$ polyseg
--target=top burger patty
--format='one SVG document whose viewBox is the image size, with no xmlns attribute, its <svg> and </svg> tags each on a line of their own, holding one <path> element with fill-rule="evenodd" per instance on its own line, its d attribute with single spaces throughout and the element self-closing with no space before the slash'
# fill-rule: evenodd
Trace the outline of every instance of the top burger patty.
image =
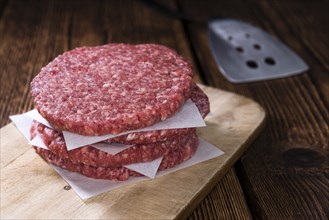
<svg viewBox="0 0 329 220">
<path fill-rule="evenodd" d="M 47 119 L 55 128 L 81 134 L 94 136 L 112 133 L 116 134 L 125 131 L 149 126 L 176 113 L 190 96 L 192 83 L 192 70 L 191 65 L 174 51 L 164 46 L 149 44 L 139 45 L 117 44 L 109 44 L 104 46 L 78 48 L 67 52 L 57 57 L 45 67 L 41 71 L 34 79 L 31 84 L 31 89 L 35 105 L 41 115 Z"/>
</svg>

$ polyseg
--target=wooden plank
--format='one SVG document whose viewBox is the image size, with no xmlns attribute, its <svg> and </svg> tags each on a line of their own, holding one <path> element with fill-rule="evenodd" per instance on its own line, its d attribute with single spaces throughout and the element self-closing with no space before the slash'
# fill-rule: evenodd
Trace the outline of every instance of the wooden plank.
<svg viewBox="0 0 329 220">
<path fill-rule="evenodd" d="M 302 56 L 309 65 L 310 69 L 307 73 L 308 76 L 314 85 L 314 88 L 308 88 L 316 91 L 313 92 L 318 94 L 329 106 L 329 98 L 327 94 L 329 93 L 329 79 L 328 75 L 329 69 L 329 65 L 326 59 L 328 52 L 329 54 L 328 28 L 327 30 L 329 17 L 326 7 L 321 7 L 328 3 L 324 1 L 320 1 L 315 4 L 312 2 L 304 2 L 302 6 L 298 1 L 290 1 L 285 4 L 280 4 L 265 2 L 260 2 L 259 7 L 260 11 L 266 11 L 267 16 L 271 19 L 268 22 L 275 20 L 275 27 L 273 28 L 275 31 L 284 42 L 296 50 L 300 56 Z M 316 19 L 311 18 L 316 15 Z"/>
<path fill-rule="evenodd" d="M 240 186 L 235 170 L 231 169 L 220 181 L 198 206 L 193 213 L 189 216 L 188 220 L 194 220 L 201 219 L 199 220 L 208 219 L 230 219 L 234 220 L 241 219 L 252 219 L 251 213 L 246 205 L 246 201 L 240 198 L 244 198 L 243 192 Z"/>
<path fill-rule="evenodd" d="M 329 172 L 328 160 L 329 148 L 329 127 L 328 100 L 326 95 L 328 90 L 327 61 L 321 58 L 327 49 L 323 45 L 322 36 L 327 33 L 327 29 L 323 26 L 318 25 L 311 28 L 317 29 L 311 33 L 306 33 L 311 25 L 320 22 L 323 15 L 317 15 L 318 11 L 325 7 L 325 3 L 321 1 L 309 8 L 300 11 L 300 8 L 305 7 L 300 1 L 291 1 L 287 4 L 271 3 L 262 1 L 259 5 L 257 1 L 249 0 L 237 5 L 237 1 L 231 1 L 226 3 L 211 1 L 206 4 L 188 1 L 180 1 L 180 6 L 183 11 L 191 13 L 202 12 L 210 14 L 220 13 L 244 20 L 252 23 L 279 37 L 307 60 L 311 65 L 311 70 L 306 74 L 294 77 L 263 82 L 235 85 L 224 80 L 211 57 L 206 38 L 206 28 L 190 24 L 188 26 L 189 33 L 202 67 L 201 72 L 205 73 L 212 85 L 252 97 L 264 106 L 269 115 L 266 130 L 257 140 L 243 158 L 241 163 L 235 167 L 252 214 L 255 218 L 292 219 L 303 217 L 307 219 L 326 219 L 328 212 L 329 187 L 327 183 Z M 319 36 L 319 44 L 313 41 Z M 306 37 L 300 39 L 298 33 Z M 307 39 L 313 43 L 306 43 Z M 320 51 L 312 53 L 315 49 Z M 292 19 L 287 20 L 287 16 Z M 294 15 L 290 15 L 292 11 Z"/>
<path fill-rule="evenodd" d="M 28 147 L 24 139 L 11 123 L 1 129 L 1 196 L 1 218 L 38 219 L 50 218 L 63 219 L 127 219 L 131 218 L 138 219 L 144 218 L 151 219 L 175 218 L 179 219 L 188 217 L 190 213 L 210 191 L 243 153 L 261 130 L 265 114 L 261 107 L 253 101 L 241 96 L 208 87 L 202 87 L 210 99 L 213 116 L 206 119 L 207 127 L 198 130 L 199 135 L 224 150 L 225 154 L 221 156 L 151 181 L 146 181 L 124 187 L 95 197 L 85 201 L 80 200 L 72 191 L 66 191 L 62 188 L 67 184 L 45 162 L 34 153 L 33 149 Z M 235 208 L 240 208 L 242 204 L 234 204 Z M 20 138 L 13 141 L 13 137 Z"/>
<path fill-rule="evenodd" d="M 67 36 L 66 31 L 68 28 L 68 23 L 66 17 L 64 4 L 56 4 L 50 1 L 10 1 L 7 3 L 0 21 L 0 58 L 0 64 L 2 71 L 0 78 L 2 85 L 0 88 L 0 105 L 1 103 L 0 121 L 1 127 L 9 122 L 8 115 L 30 110 L 33 105 L 29 90 L 29 85 L 34 75 L 36 75 L 41 68 L 58 54 L 67 49 Z"/>
<path fill-rule="evenodd" d="M 8 1 L 4 0 L 0 0 L 0 20 L 1 18 L 1 17 L 6 6 L 6 2 Z"/>
</svg>

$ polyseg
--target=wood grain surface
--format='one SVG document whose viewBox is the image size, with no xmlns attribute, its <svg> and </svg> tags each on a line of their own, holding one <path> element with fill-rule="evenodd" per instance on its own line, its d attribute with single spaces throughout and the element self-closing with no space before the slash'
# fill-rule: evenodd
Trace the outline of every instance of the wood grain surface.
<svg viewBox="0 0 329 220">
<path fill-rule="evenodd" d="M 33 148 L 27 144 L 26 140 L 18 131 L 12 123 L 0 129 L 2 138 L 1 145 L 1 193 L 2 197 L 1 206 L 1 219 L 44 219 L 56 217 L 58 219 L 177 219 L 186 218 L 240 157 L 260 132 L 265 118 L 265 113 L 259 105 L 250 99 L 220 90 L 207 87 L 202 87 L 210 99 L 212 115 L 206 118 L 207 127 L 198 128 L 198 135 L 223 150 L 226 154 L 150 181 L 145 181 L 108 192 L 87 200 L 83 201 L 73 192 L 64 191 L 65 181 L 35 153 Z M 238 203 L 233 205 L 238 209 L 245 207 Z"/>
<path fill-rule="evenodd" d="M 310 66 L 310 71 L 300 76 L 257 83 L 236 85 L 227 82 L 217 70 L 214 61 L 206 58 L 211 56 L 207 41 L 204 40 L 207 32 L 204 27 L 188 24 L 188 32 L 192 37 L 192 44 L 200 60 L 200 64 L 207 75 L 208 83 L 214 86 L 246 95 L 252 97 L 264 106 L 269 116 L 266 130 L 242 159 L 235 167 L 250 209 L 254 218 L 271 219 L 326 219 L 329 214 L 329 169 L 328 160 L 329 156 L 328 97 L 329 91 L 328 58 L 325 62 L 324 54 L 328 54 L 328 37 L 328 29 L 321 28 L 320 24 L 328 26 L 328 16 L 320 2 L 314 3 L 307 1 L 304 5 L 297 1 L 288 1 L 284 3 L 278 1 L 240 2 L 238 9 L 235 4 L 227 3 L 219 5 L 223 16 L 235 15 L 235 18 L 246 20 L 266 30 L 286 43 L 305 59 Z M 199 2 L 182 1 L 181 8 L 187 13 L 205 13 L 214 15 L 218 14 L 214 1 L 203 4 Z M 235 10 L 242 10 L 238 15 Z M 312 20 L 315 16 L 318 20 Z"/>
<path fill-rule="evenodd" d="M 329 27 L 328 0 L 306 1 L 293 0 L 285 1 L 268 1 L 246 0 L 217 1 L 213 0 L 203 1 L 180 0 L 156 1 L 170 8 L 205 19 L 217 15 L 231 17 L 252 23 L 282 40 L 305 60 L 310 67 L 310 71 L 298 76 L 262 82 L 242 84 L 234 84 L 227 82 L 218 70 L 208 47 L 207 28 L 205 24 L 184 21 L 150 8 L 140 1 L 100 1 L 72 0 L 68 1 L 0 0 L 0 125 L 3 126 L 9 123 L 8 115 L 24 112 L 34 108 L 29 91 L 29 83 L 39 70 L 57 55 L 69 49 L 84 45 L 96 45 L 112 42 L 138 43 L 149 42 L 164 44 L 175 49 L 195 65 L 195 81 L 249 97 L 261 104 L 267 113 L 268 118 L 266 126 L 262 133 L 232 170 L 227 174 L 193 212 L 189 219 L 326 219 L 329 214 L 329 164 L 329 112 L 329 67 L 328 56 L 329 48 L 328 35 Z"/>
</svg>

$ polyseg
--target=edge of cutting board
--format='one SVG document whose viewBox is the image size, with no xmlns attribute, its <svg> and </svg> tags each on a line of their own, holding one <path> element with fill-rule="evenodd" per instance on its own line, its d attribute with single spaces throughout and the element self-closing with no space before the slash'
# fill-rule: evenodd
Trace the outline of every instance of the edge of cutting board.
<svg viewBox="0 0 329 220">
<path fill-rule="evenodd" d="M 231 153 L 225 161 L 225 163 L 213 176 L 210 181 L 205 184 L 202 191 L 199 191 L 191 201 L 190 203 L 186 205 L 182 211 L 174 219 L 186 219 L 200 203 L 212 190 L 220 180 L 232 167 L 239 158 L 245 153 L 248 148 L 261 132 L 265 125 L 266 114 L 263 108 L 256 102 L 249 98 L 233 93 L 211 87 L 198 84 L 202 89 L 208 96 L 210 101 L 211 107 L 211 111 L 214 111 L 214 106 L 220 107 L 220 104 L 215 104 L 214 101 L 216 99 L 221 101 L 219 96 L 217 97 L 218 92 L 225 94 L 225 96 L 232 96 L 232 99 L 239 99 L 247 105 L 252 105 L 252 110 L 255 110 L 255 114 L 259 113 L 259 121 L 255 122 L 254 126 L 249 135 L 242 144 Z M 220 142 L 217 146 L 214 142 L 213 144 L 216 146 L 225 151 L 225 149 L 221 148 Z M 237 101 L 236 106 L 239 107 L 240 102 Z M 206 140 L 211 142 L 211 138 Z M 229 113 L 226 117 L 230 118 Z M 201 135 L 203 138 L 205 136 Z M 206 118 L 206 122 L 208 121 Z M 211 119 L 208 120 L 211 121 Z"/>
<path fill-rule="evenodd" d="M 261 106 L 251 99 L 225 91 L 200 85 L 210 98 L 212 116 L 206 118 L 207 127 L 198 130 L 200 136 L 224 151 L 223 155 L 165 176 L 131 185 L 99 195 L 90 199 L 83 201 L 71 190 L 67 191 L 62 188 L 67 184 L 55 171 L 42 160 L 26 142 L 24 138 L 11 123 L 1 129 L 1 218 L 9 218 L 16 219 L 20 218 L 33 219 L 84 219 L 123 219 L 132 218 L 137 219 L 141 218 L 156 219 L 177 219 L 186 218 L 200 202 L 212 189 L 242 155 L 264 126 L 265 113 Z"/>
</svg>

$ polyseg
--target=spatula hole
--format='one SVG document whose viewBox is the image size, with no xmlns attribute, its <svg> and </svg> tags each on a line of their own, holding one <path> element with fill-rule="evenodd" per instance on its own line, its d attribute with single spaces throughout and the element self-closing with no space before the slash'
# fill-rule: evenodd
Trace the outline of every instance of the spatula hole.
<svg viewBox="0 0 329 220">
<path fill-rule="evenodd" d="M 228 36 L 228 40 L 231 41 L 233 40 L 233 37 L 232 36 Z"/>
<path fill-rule="evenodd" d="M 259 50 L 261 49 L 261 46 L 259 44 L 255 44 L 253 45 L 254 49 Z"/>
<path fill-rule="evenodd" d="M 250 34 L 248 33 L 246 33 L 245 36 L 246 38 L 250 38 Z"/>
<path fill-rule="evenodd" d="M 245 52 L 243 51 L 245 50 L 241 47 L 236 47 L 236 51 L 240 52 L 241 53 Z"/>
<path fill-rule="evenodd" d="M 271 57 L 266 57 L 264 60 L 266 64 L 271 65 L 275 65 L 276 63 L 276 61 Z"/>
<path fill-rule="evenodd" d="M 256 61 L 252 60 L 248 60 L 246 63 L 248 67 L 254 69 L 258 68 L 258 65 Z"/>
</svg>

